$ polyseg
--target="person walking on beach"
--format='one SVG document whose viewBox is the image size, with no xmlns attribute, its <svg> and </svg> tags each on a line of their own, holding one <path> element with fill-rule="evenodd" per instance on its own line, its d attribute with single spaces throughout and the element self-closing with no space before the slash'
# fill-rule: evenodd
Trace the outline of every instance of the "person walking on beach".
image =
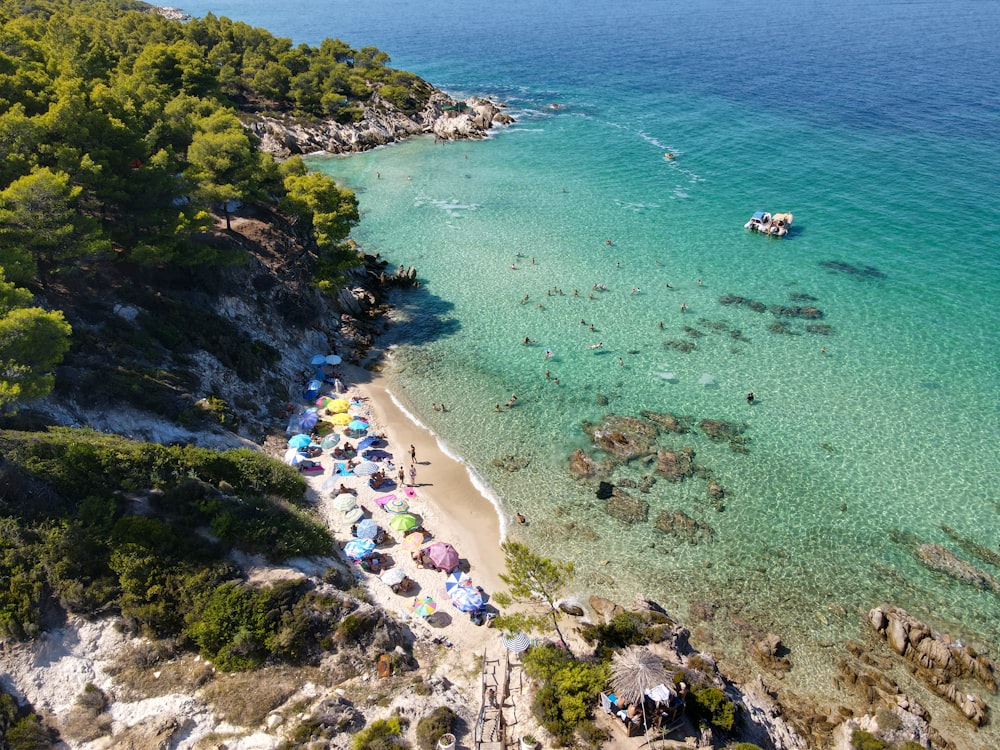
<svg viewBox="0 0 1000 750">
<path fill-rule="evenodd" d="M 398 474 L 398 478 L 400 486 L 404 483 L 405 479 L 405 474 L 402 465 L 399 469 Z"/>
<path fill-rule="evenodd" d="M 416 454 L 415 447 L 412 443 L 410 446 L 410 452 L 411 462 L 415 463 L 416 461 Z"/>
<path fill-rule="evenodd" d="M 409 471 L 410 485 L 411 487 L 415 485 L 416 473 L 416 469 L 415 464 L 410 464 Z"/>
</svg>

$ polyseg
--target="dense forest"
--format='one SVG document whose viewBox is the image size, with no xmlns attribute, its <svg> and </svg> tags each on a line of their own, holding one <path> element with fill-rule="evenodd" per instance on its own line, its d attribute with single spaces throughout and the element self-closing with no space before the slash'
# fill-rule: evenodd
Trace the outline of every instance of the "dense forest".
<svg viewBox="0 0 1000 750">
<path fill-rule="evenodd" d="M 330 553 L 332 538 L 302 507 L 305 485 L 297 473 L 253 450 L 224 451 L 138 442 L 115 436 L 31 422 L 30 402 L 54 390 L 58 363 L 74 357 L 77 384 L 96 399 L 105 393 L 180 420 L 192 418 L 190 404 L 161 395 L 193 378 L 189 350 L 209 347 L 242 378 L 257 377 L 278 355 L 269 342 L 249 338 L 218 316 L 173 296 L 200 286 L 210 296 L 217 272 L 246 262 L 246 253 L 229 231 L 232 211 L 256 210 L 288 236 L 288 260 L 302 266 L 314 290 L 332 293 L 359 257 L 346 240 L 359 215 L 355 196 L 294 158 L 281 163 L 260 152 L 240 117 L 256 111 L 351 122 L 367 107 L 420 108 L 433 89 L 414 75 L 388 68 L 389 56 L 371 46 L 356 51 L 337 39 L 307 47 L 225 18 L 169 20 L 144 4 L 123 0 L 0 0 L 0 370 L 0 638 L 28 639 L 69 614 L 120 613 L 131 627 L 198 650 L 223 669 L 250 669 L 269 660 L 297 661 L 331 646 L 330 633 L 350 627 L 350 604 L 297 585 L 258 590 L 245 584 L 227 556 L 233 548 L 274 559 Z M 68 305 L 104 303 L 113 290 L 146 311 L 131 327 L 113 319 L 77 326 Z M 95 352 L 106 352 L 115 365 L 88 371 Z"/>
</svg>

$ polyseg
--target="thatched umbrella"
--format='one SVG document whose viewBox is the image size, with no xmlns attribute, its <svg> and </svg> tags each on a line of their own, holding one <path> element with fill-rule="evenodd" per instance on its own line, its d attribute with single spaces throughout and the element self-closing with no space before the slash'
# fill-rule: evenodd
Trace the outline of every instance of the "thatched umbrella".
<svg viewBox="0 0 1000 750">
<path fill-rule="evenodd" d="M 656 686 L 670 681 L 671 676 L 660 659 L 644 648 L 630 647 L 615 654 L 612 660 L 611 675 L 611 684 L 618 698 L 626 705 L 633 703 L 642 707 L 643 712 L 644 730 L 647 726 L 644 705 L 646 691 Z"/>
</svg>

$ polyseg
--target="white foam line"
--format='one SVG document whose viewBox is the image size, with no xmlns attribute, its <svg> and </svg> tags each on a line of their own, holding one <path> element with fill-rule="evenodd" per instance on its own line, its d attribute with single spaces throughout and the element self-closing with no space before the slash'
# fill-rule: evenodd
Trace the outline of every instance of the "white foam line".
<svg viewBox="0 0 1000 750">
<path fill-rule="evenodd" d="M 408 410 L 392 391 L 386 389 L 386 393 L 395 405 L 414 425 L 430 434 L 435 440 L 439 448 L 444 454 L 464 467 L 472 484 L 481 495 L 485 499 L 493 506 L 498 517 L 501 543 L 506 540 L 507 530 L 507 521 L 501 507 L 500 499 L 490 487 L 488 483 L 472 466 L 456 453 L 429 427 L 423 423 L 412 413 Z"/>
</svg>

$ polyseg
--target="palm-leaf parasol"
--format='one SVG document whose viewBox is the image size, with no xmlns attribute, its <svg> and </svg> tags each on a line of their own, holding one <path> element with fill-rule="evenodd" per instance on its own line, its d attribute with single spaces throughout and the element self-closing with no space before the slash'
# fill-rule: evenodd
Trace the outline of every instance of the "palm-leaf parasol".
<svg viewBox="0 0 1000 750">
<path fill-rule="evenodd" d="M 662 660 L 644 648 L 630 647 L 615 654 L 612 660 L 610 681 L 615 693 L 623 704 L 635 704 L 643 707 L 643 717 L 645 722 L 644 700 L 646 691 L 656 686 L 670 681 L 671 676 L 664 666 Z"/>
</svg>

